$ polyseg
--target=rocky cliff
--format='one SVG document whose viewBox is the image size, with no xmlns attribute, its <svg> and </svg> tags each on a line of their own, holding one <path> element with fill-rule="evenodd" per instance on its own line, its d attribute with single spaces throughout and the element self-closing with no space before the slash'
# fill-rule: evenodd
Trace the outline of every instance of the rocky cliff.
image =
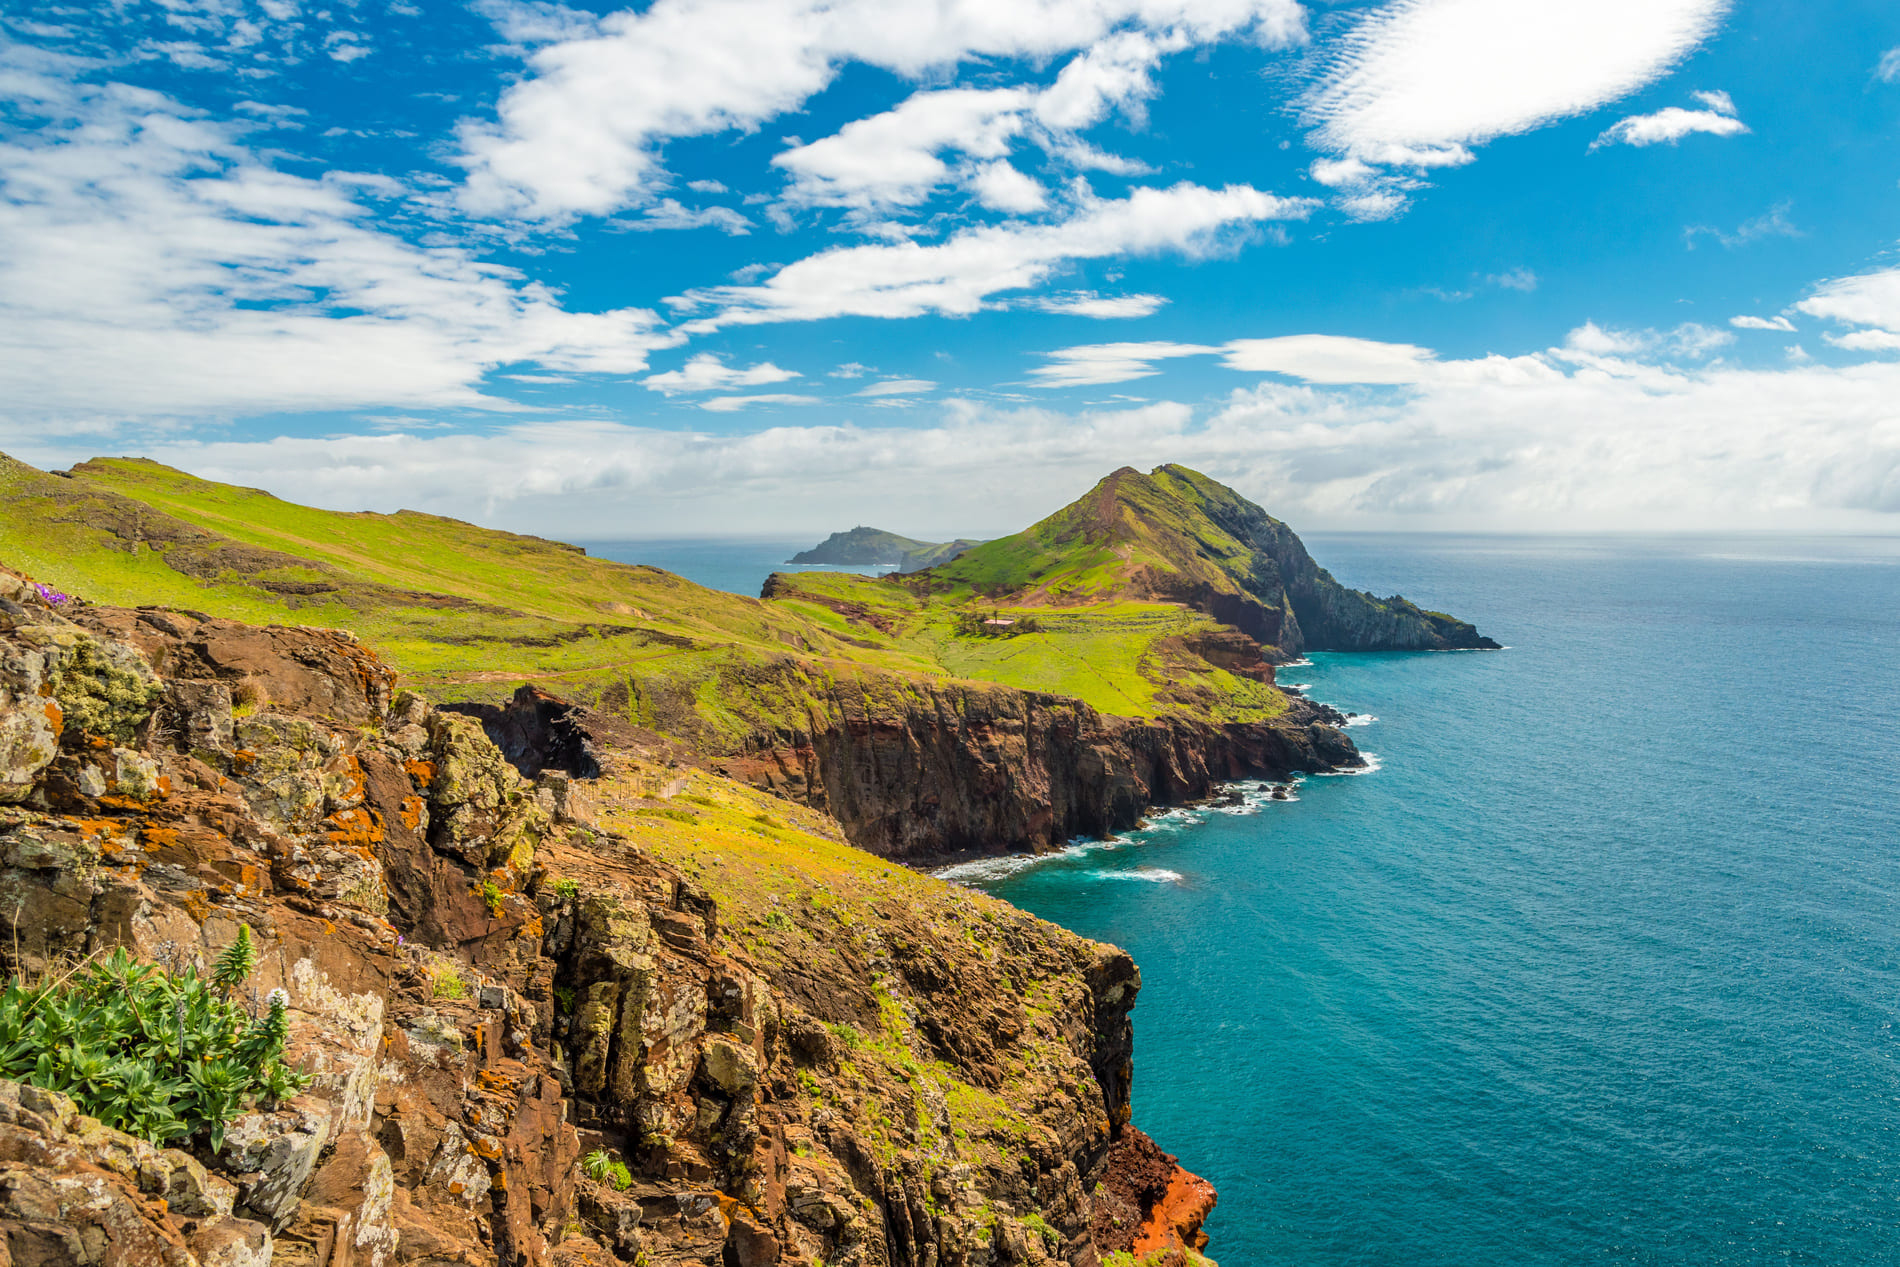
<svg viewBox="0 0 1900 1267">
<path fill-rule="evenodd" d="M 1224 724 L 1172 718 L 1142 719 L 1108 716 L 1071 698 L 968 682 L 886 683 L 860 680 L 835 683 L 809 728 L 784 732 L 746 755 L 718 759 L 717 768 L 735 778 L 833 814 L 855 844 L 885 856 L 921 864 L 964 853 L 1041 852 L 1078 836 L 1102 836 L 1135 826 L 1150 808 L 1204 798 L 1223 780 L 1363 766 L 1363 759 L 1339 728 L 1346 719 L 1325 705 L 1293 698 L 1285 714 L 1270 721 Z"/>
<path fill-rule="evenodd" d="M 695 768 L 638 736 L 555 736 L 594 765 L 586 780 L 548 770 L 527 781 L 473 718 L 433 708 L 348 634 L 80 604 L 0 572 L 0 906 L 11 922 L 0 948 L 16 976 L 56 976 L 114 946 L 168 966 L 207 962 L 248 926 L 262 950 L 250 993 L 287 992 L 290 1061 L 312 1078 L 303 1094 L 241 1113 L 215 1151 L 203 1136 L 163 1149 L 101 1126 L 47 1088 L 0 1083 L 0 1240 L 14 1263 L 317 1264 L 886 1264 L 896 1267 L 1102 1262 L 1105 1255 L 1191 1253 L 1207 1201 L 1127 1123 L 1136 970 L 1125 954 L 850 848 L 835 821 Z"/>
</svg>

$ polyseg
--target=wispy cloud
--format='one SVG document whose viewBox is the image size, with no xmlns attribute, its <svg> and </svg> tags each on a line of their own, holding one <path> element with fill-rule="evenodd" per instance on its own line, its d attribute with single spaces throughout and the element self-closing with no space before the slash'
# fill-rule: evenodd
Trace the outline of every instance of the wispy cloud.
<svg viewBox="0 0 1900 1267">
<path fill-rule="evenodd" d="M 1766 331 L 1794 332 L 1796 328 L 1786 316 L 1776 316 L 1772 318 L 1765 318 L 1749 315 L 1739 315 L 1730 318 L 1729 323 L 1733 328 Z"/>
<path fill-rule="evenodd" d="M 858 397 L 880 397 L 900 395 L 914 395 L 932 392 L 938 387 L 936 381 L 917 379 L 891 379 L 872 384 L 852 393 Z"/>
<path fill-rule="evenodd" d="M 1315 147 L 1359 166 L 1331 172 L 1346 193 L 1341 206 L 1361 219 L 1381 219 L 1401 210 L 1421 171 L 1471 161 L 1470 147 L 1594 110 L 1653 82 L 1711 34 L 1728 8 L 1728 0 L 1602 0 L 1586 5 L 1537 0 L 1396 0 L 1360 20 L 1340 42 L 1321 79 L 1300 103 Z"/>
<path fill-rule="evenodd" d="M 712 412 L 735 412 L 757 406 L 789 406 L 812 405 L 822 403 L 822 398 L 809 395 L 774 393 L 714 397 L 701 402 L 699 408 Z"/>
<path fill-rule="evenodd" d="M 1744 222 L 1731 232 L 1707 225 L 1688 226 L 1684 231 L 1685 246 L 1694 250 L 1699 238 L 1712 237 L 1724 247 L 1731 249 L 1770 237 L 1802 237 L 1804 232 L 1788 218 L 1792 203 L 1785 201 L 1776 205 L 1761 215 Z"/>
<path fill-rule="evenodd" d="M 1654 113 L 1626 117 L 1599 135 L 1589 148 L 1593 151 L 1606 145 L 1619 144 L 1641 147 L 1660 143 L 1675 144 L 1692 133 L 1705 133 L 1718 136 L 1740 135 L 1750 131 L 1738 117 L 1732 99 L 1725 91 L 1694 93 L 1706 108 L 1699 110 L 1670 107 Z"/>
<path fill-rule="evenodd" d="M 282 171 L 243 141 L 248 125 L 218 123 L 162 94 L 118 85 L 90 87 L 16 63 L 0 83 L 46 123 L 0 141 L 0 291 L 0 394 L 14 418 L 220 416 L 294 410 L 444 407 L 519 408 L 480 389 L 489 372 L 511 368 L 567 374 L 639 372 L 651 350 L 679 342 L 647 309 L 569 312 L 549 290 L 457 246 L 415 244 L 382 228 L 380 199 L 401 186 L 384 178 L 312 179 Z"/>
<path fill-rule="evenodd" d="M 642 380 L 644 387 L 670 395 L 764 385 L 800 377 L 797 371 L 786 370 L 767 362 L 743 368 L 727 366 L 716 353 L 700 353 L 691 357 L 680 369 L 652 375 Z"/>
<path fill-rule="evenodd" d="M 1884 52 L 1876 68 L 1876 77 L 1884 82 L 1893 83 L 1900 82 L 1900 46 Z"/>
<path fill-rule="evenodd" d="M 1070 216 L 1051 222 L 1008 222 L 960 230 L 944 242 L 926 245 L 911 241 L 838 248 L 792 263 L 757 285 L 713 287 L 679 296 L 678 307 L 708 306 L 714 314 L 685 323 L 681 330 L 695 335 L 730 326 L 821 319 L 838 316 L 911 317 L 927 313 L 965 315 L 979 311 L 993 294 L 1039 286 L 1070 260 L 1174 251 L 1196 256 L 1221 248 L 1224 234 L 1262 222 L 1305 218 L 1316 205 L 1308 199 L 1278 197 L 1244 185 L 1212 189 L 1182 183 L 1166 189 L 1138 188 L 1122 199 L 1098 199 L 1084 190 Z"/>
</svg>

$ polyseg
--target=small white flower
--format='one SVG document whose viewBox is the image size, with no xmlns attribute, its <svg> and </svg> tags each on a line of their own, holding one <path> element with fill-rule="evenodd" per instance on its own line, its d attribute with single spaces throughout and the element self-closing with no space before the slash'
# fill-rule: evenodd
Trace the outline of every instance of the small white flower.
<svg viewBox="0 0 1900 1267">
<path fill-rule="evenodd" d="M 289 1002 L 289 996 L 286 990 L 280 987 L 271 990 L 267 996 L 267 1005 L 274 1010 L 280 1007 L 287 1007 Z"/>
</svg>

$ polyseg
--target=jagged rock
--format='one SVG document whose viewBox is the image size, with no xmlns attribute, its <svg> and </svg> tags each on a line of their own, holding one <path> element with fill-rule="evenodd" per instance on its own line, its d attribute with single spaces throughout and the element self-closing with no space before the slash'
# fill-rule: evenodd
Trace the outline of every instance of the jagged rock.
<svg viewBox="0 0 1900 1267">
<path fill-rule="evenodd" d="M 0 1093 L 0 1217 L 16 1253 L 65 1262 L 401 1267 L 813 1262 L 843 1267 L 1004 1267 L 1004 1245 L 1021 1244 L 1015 1262 L 1091 1262 L 1090 1201 L 1126 1112 L 1135 972 L 1127 957 L 967 893 L 945 906 L 869 902 L 875 872 L 830 892 L 857 912 L 848 919 L 786 891 L 772 933 L 807 938 L 789 958 L 759 940 L 758 891 L 667 863 L 624 834 L 628 799 L 662 806 L 705 775 L 608 752 L 598 781 L 560 773 L 529 784 L 475 722 L 390 690 L 391 676 L 351 639 L 312 630 L 254 630 L 175 612 L 17 607 L 28 619 L 0 610 L 0 665 L 46 664 L 45 646 L 95 645 L 99 663 L 164 667 L 154 712 L 112 738 L 61 725 L 17 666 L 0 704 L 0 733 L 28 733 L 35 708 L 58 748 L 0 799 L 0 902 L 18 914 L 3 952 L 17 971 L 120 945 L 173 964 L 209 962 L 248 923 L 261 950 L 248 998 L 282 987 L 290 996 L 290 1060 L 314 1079 L 304 1096 L 239 1116 L 211 1165 L 106 1131 L 30 1088 Z M 578 1179 L 583 1138 L 627 1163 L 635 1182 L 624 1194 Z M 838 827 L 776 802 L 745 817 L 759 840 L 795 813 L 826 849 Z M 1021 1233 L 1032 1214 L 1055 1236 Z M 571 826 L 583 801 L 592 827 Z"/>
</svg>

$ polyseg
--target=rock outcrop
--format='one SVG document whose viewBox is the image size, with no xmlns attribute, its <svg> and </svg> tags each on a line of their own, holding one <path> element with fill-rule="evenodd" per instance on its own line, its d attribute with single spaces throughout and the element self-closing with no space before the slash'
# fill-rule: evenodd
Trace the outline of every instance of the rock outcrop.
<svg viewBox="0 0 1900 1267">
<path fill-rule="evenodd" d="M 723 773 L 832 814 L 860 848 L 918 864 L 966 853 L 1041 852 L 1078 836 L 1103 836 L 1135 826 L 1150 808 L 1204 798 L 1222 781 L 1359 767 L 1364 761 L 1342 731 L 1343 716 L 1323 705 L 1295 697 L 1284 715 L 1269 722 L 1219 725 L 1169 718 L 1148 720 L 1108 716 L 1070 698 L 967 682 L 927 682 L 894 689 L 890 683 L 839 682 L 809 728 L 783 733 L 751 753 L 715 763 Z"/>
<path fill-rule="evenodd" d="M 368 1267 L 463 1264 L 852 1264 L 904 1267 L 1100 1262 L 1098 1205 L 1117 1191 L 1121 1218 L 1152 1217 L 1115 1177 L 1118 1140 L 1126 1140 L 1137 971 L 1124 953 L 845 846 L 836 822 L 652 752 L 567 734 L 601 777 L 523 776 L 474 718 L 433 708 L 346 633 L 255 627 L 175 611 L 101 608 L 42 594 L 0 570 L 0 907 L 11 923 L 0 947 L 12 973 L 35 978 L 116 946 L 166 964 L 206 963 L 247 926 L 261 950 L 251 992 L 286 991 L 292 1030 L 285 1058 L 313 1079 L 294 1099 L 257 1105 L 231 1123 L 217 1152 L 201 1136 L 161 1150 L 101 1126 L 49 1091 L 0 1082 L 0 1238 L 14 1263 Z M 518 715 L 559 716 L 559 701 L 527 698 Z"/>
</svg>

